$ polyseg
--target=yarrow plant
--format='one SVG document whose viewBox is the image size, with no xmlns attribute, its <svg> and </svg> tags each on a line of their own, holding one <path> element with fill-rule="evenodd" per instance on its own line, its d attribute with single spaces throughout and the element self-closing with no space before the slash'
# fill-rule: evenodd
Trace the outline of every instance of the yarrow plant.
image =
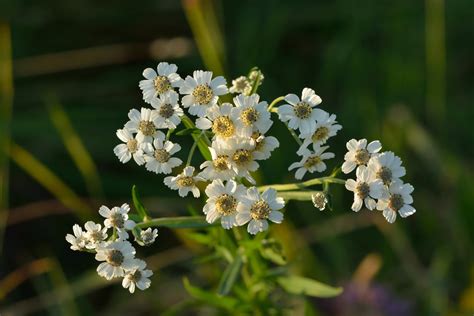
<svg viewBox="0 0 474 316">
<path fill-rule="evenodd" d="M 182 197 L 203 198 L 202 216 L 171 218 L 152 218 L 140 201 L 134 187 L 133 200 L 137 214 L 131 214 L 127 204 L 110 209 L 102 205 L 98 213 L 105 218 L 103 225 L 87 221 L 84 231 L 77 223 L 73 228 L 73 233 L 66 236 L 72 250 L 92 252 L 100 263 L 97 269 L 98 274 L 107 279 L 122 278 L 122 285 L 132 293 L 138 288 L 143 290 L 149 287 L 152 274 L 144 261 L 136 258 L 136 249 L 131 245 L 132 237 L 139 246 L 150 246 L 158 236 L 157 226 L 181 228 L 201 228 L 219 225 L 221 229 L 233 231 L 236 245 L 229 269 L 244 270 L 250 253 L 270 243 L 265 232 L 284 221 L 285 203 L 292 199 L 311 201 L 318 210 L 330 209 L 329 185 L 341 184 L 354 193 L 353 212 L 365 207 L 370 210 L 380 210 L 388 223 L 393 223 L 398 215 L 406 217 L 415 213 L 412 196 L 413 186 L 400 180 L 406 173 L 400 158 L 390 151 L 381 152 L 382 144 L 378 141 L 349 139 L 343 165 L 325 177 L 314 177 L 328 170 L 327 162 L 336 156 L 329 149 L 329 141 L 343 128 L 336 120 L 336 115 L 326 112 L 322 107 L 322 100 L 312 88 L 305 88 L 298 94 L 291 93 L 274 99 L 270 104 L 260 98 L 257 91 L 263 81 L 263 74 L 256 68 L 232 81 L 232 86 L 228 89 L 226 79 L 209 71 L 198 70 L 183 79 L 179 74 L 177 65 L 160 62 L 156 69 L 147 68 L 143 72 L 144 79 L 139 82 L 144 102 L 150 106 L 130 110 L 128 114 L 129 121 L 116 133 L 121 143 L 113 151 L 121 163 L 131 161 L 160 176 L 165 185 Z M 309 179 L 298 183 L 260 185 L 254 174 L 281 144 L 276 137 L 269 135 L 276 117 L 299 145 L 295 155 L 300 157 L 288 167 L 297 180 Z M 274 283 L 291 293 L 297 292 L 301 286 L 312 287 L 314 280 L 280 275 Z M 225 272 L 223 278 L 224 288 L 219 290 L 219 294 L 228 294 L 236 280 L 234 274 Z M 187 161 L 182 160 L 183 146 L 178 143 L 185 135 L 193 138 L 193 144 L 187 151 Z M 282 264 L 283 258 L 274 253 L 271 257 L 262 252 L 259 258 Z M 356 179 L 345 180 L 336 177 L 340 170 L 347 175 L 355 170 Z M 191 165 L 197 148 L 203 160 L 199 165 Z M 254 238 L 241 235 L 240 225 L 251 235 L 262 235 Z M 335 295 L 340 291 L 326 286 Z M 322 186 L 322 190 L 310 189 L 318 185 Z M 191 285 L 185 283 L 189 291 Z"/>
</svg>

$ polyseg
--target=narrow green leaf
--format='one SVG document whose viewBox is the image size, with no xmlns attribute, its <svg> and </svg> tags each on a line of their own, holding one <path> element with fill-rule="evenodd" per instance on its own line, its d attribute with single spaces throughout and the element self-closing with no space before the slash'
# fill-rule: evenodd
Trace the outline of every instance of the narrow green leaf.
<svg viewBox="0 0 474 316">
<path fill-rule="evenodd" d="M 199 140 L 197 144 L 199 150 L 204 158 L 204 159 L 208 160 L 212 160 L 212 158 L 207 144 L 204 137 L 200 137 L 200 134 L 191 134 L 194 140 L 199 139 Z M 192 129 L 196 127 L 190 118 L 184 115 L 183 117 L 182 115 L 182 121 L 185 127 Z"/>
<path fill-rule="evenodd" d="M 286 276 L 277 278 L 277 283 L 287 292 L 292 294 L 312 296 L 315 297 L 333 297 L 339 295 L 344 290 L 340 287 L 333 287 L 312 279 L 302 277 L 298 276 Z"/>
<path fill-rule="evenodd" d="M 157 227 L 180 228 L 203 228 L 210 227 L 218 225 L 218 223 L 210 224 L 206 221 L 204 216 L 184 216 L 182 217 L 176 217 L 162 218 L 152 219 L 142 223 L 141 223 L 136 226 L 140 228 Z"/>
<path fill-rule="evenodd" d="M 283 250 L 281 244 L 277 242 L 277 241 L 273 239 L 268 239 L 270 240 L 264 240 L 263 244 L 262 242 L 262 247 L 259 248 L 260 252 L 260 253 L 265 259 L 269 260 L 278 265 L 285 265 L 287 262 L 285 255 L 283 254 Z"/>
<path fill-rule="evenodd" d="M 218 290 L 217 291 L 219 295 L 224 296 L 229 294 L 234 284 L 237 280 L 242 266 L 242 257 L 238 255 L 237 256 L 232 263 L 228 265 L 222 276 L 218 286 Z"/>
<path fill-rule="evenodd" d="M 183 278 L 183 283 L 186 290 L 192 297 L 201 301 L 205 303 L 216 307 L 225 309 L 229 311 L 234 311 L 234 310 L 240 302 L 237 299 L 229 297 L 223 297 L 211 292 L 209 292 L 194 286 L 192 286 L 187 278 Z"/>
<path fill-rule="evenodd" d="M 137 212 L 140 216 L 142 220 L 144 220 L 149 217 L 148 216 L 147 212 L 141 201 L 136 185 L 133 185 L 132 188 L 132 198 L 134 206 Z"/>
</svg>

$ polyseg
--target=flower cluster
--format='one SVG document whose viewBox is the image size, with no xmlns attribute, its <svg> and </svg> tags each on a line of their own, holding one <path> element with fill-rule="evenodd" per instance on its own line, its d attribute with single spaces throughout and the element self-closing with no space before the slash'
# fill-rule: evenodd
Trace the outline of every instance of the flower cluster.
<svg viewBox="0 0 474 316">
<path fill-rule="evenodd" d="M 334 153 L 326 151 L 328 139 L 334 136 L 343 128 L 336 120 L 336 116 L 318 108 L 322 101 L 312 88 L 303 88 L 301 96 L 290 94 L 276 98 L 269 104 L 256 93 L 264 78 L 259 69 L 253 69 L 246 75 L 233 80 L 230 90 L 223 76 L 214 77 L 211 71 L 197 70 L 183 79 L 178 73 L 177 65 L 160 62 L 156 69 L 147 68 L 143 72 L 144 79 L 139 82 L 144 102 L 151 106 L 130 110 L 128 114 L 129 121 L 115 133 L 122 143 L 114 147 L 114 152 L 120 162 L 125 163 L 131 160 L 153 173 L 166 175 L 163 179 L 165 185 L 183 197 L 190 195 L 198 199 L 204 191 L 207 198 L 202 210 L 205 216 L 199 221 L 201 226 L 204 218 L 209 223 L 219 223 L 225 229 L 247 225 L 247 232 L 254 235 L 269 229 L 269 222 L 283 223 L 284 193 L 288 199 L 311 200 L 318 210 L 332 209 L 328 186 L 333 183 L 344 184 L 347 189 L 354 192 L 353 210 L 357 212 L 365 205 L 369 210 L 380 209 L 388 222 L 393 223 L 398 213 L 404 218 L 416 212 L 411 205 L 413 187 L 400 179 L 406 174 L 401 159 L 390 152 L 380 152 L 382 146 L 378 140 L 368 144 L 366 139 L 349 141 L 341 169 L 346 174 L 356 170 L 356 179 L 343 180 L 335 178 L 338 169 L 329 176 L 292 184 L 257 186 L 254 176 L 262 161 L 269 159 L 273 151 L 280 146 L 279 140 L 267 134 L 273 125 L 272 112 L 277 114 L 299 146 L 296 153 L 302 159 L 290 165 L 288 171 L 295 170 L 295 179 L 302 180 L 305 175 L 324 172 L 327 168 L 325 161 L 335 157 Z M 152 244 L 157 236 L 157 230 L 150 228 L 143 231 L 128 217 L 129 207 L 125 204 L 114 208 L 101 207 L 99 213 L 105 218 L 104 225 L 87 222 L 84 231 L 78 224 L 73 227 L 74 234 L 65 236 L 73 250 L 93 252 L 101 263 L 97 269 L 98 274 L 107 279 L 122 277 L 124 287 L 133 293 L 136 287 L 142 290 L 150 286 L 151 271 L 146 269 L 146 262 L 135 258 L 135 249 L 128 240 L 130 230 L 138 244 L 144 246 Z M 178 157 L 183 147 L 170 139 L 175 136 L 191 135 L 194 141 L 189 150 L 186 164 Z M 198 167 L 190 164 L 197 147 L 205 160 Z M 135 205 L 145 223 L 149 218 L 145 211 Z M 323 191 L 307 190 L 312 185 L 322 185 Z M 284 101 L 283 105 L 275 106 Z"/>
<path fill-rule="evenodd" d="M 307 172 L 312 173 L 325 171 L 327 167 L 324 160 L 334 158 L 334 154 L 330 152 L 325 152 L 329 147 L 324 145 L 330 137 L 335 136 L 342 126 L 336 123 L 336 115 L 327 113 L 327 112 L 316 107 L 323 101 L 320 97 L 316 95 L 314 90 L 305 87 L 302 92 L 301 98 L 294 94 L 289 94 L 284 97 L 284 100 L 289 103 L 281 106 L 277 110 L 280 120 L 286 123 L 293 135 L 298 129 L 300 133 L 299 138 L 303 140 L 302 143 L 299 139 L 300 147 L 296 154 L 302 157 L 301 161 L 293 163 L 288 169 L 290 171 L 296 168 L 295 179 L 302 179 Z"/>
<path fill-rule="evenodd" d="M 259 168 L 259 161 L 269 159 L 272 151 L 280 145 L 275 137 L 265 135 L 273 124 L 267 102 L 261 101 L 258 94 L 250 94 L 252 86 L 261 84 L 264 75 L 258 70 L 251 71 L 247 77 L 240 77 L 235 80 L 230 92 L 239 93 L 229 102 L 221 102 L 220 98 L 229 93 L 224 77 L 220 76 L 213 78 L 212 72 L 199 70 L 183 79 L 177 73 L 176 65 L 161 62 L 155 70 L 149 68 L 144 70 L 143 75 L 146 79 L 139 82 L 139 86 L 143 93 L 143 100 L 154 108 L 143 108 L 139 111 L 133 108 L 129 113 L 129 121 L 116 134 L 123 143 L 115 146 L 114 151 L 121 162 L 126 163 L 132 158 L 139 165 L 144 165 L 147 170 L 160 174 L 171 174 L 175 168 L 183 164 L 183 160 L 172 156 L 181 150 L 181 146 L 168 140 L 184 116 L 195 116 L 194 128 L 199 130 L 198 141 L 202 139 L 207 142 L 211 158 L 200 165 L 200 173 L 191 165 L 192 149 L 185 167 L 178 175 L 165 177 L 164 182 L 170 189 L 178 190 L 179 196 L 184 197 L 191 193 L 196 198 L 200 197 L 199 182 L 210 184 L 205 191 L 209 199 L 203 210 L 210 224 L 220 218 L 222 225 L 225 229 L 248 224 L 248 233 L 255 234 L 268 228 L 268 220 L 278 223 L 282 222 L 283 216 L 278 210 L 284 206 L 283 200 L 276 197 L 276 191 L 270 189 L 260 195 L 256 187 L 250 187 L 247 193 L 241 183 L 244 178 L 252 185 L 256 183 L 251 174 Z"/>
<path fill-rule="evenodd" d="M 146 269 L 146 263 L 142 260 L 135 258 L 136 250 L 128 240 L 130 231 L 136 228 L 136 223 L 129 219 L 128 215 L 130 208 L 128 204 L 124 204 L 121 206 L 110 209 L 105 206 L 100 207 L 99 214 L 105 218 L 103 225 L 95 223 L 91 221 L 86 222 L 84 226 L 85 230 L 76 223 L 73 227 L 73 234 L 66 234 L 66 240 L 71 244 L 70 249 L 77 251 L 82 251 L 94 253 L 97 261 L 101 262 L 97 268 L 98 274 L 108 280 L 116 278 L 123 278 L 122 283 L 123 287 L 129 289 L 130 293 L 134 293 L 136 287 L 145 291 L 150 285 L 150 278 L 153 274 L 151 270 Z M 135 240 L 139 245 L 146 246 L 153 244 L 158 234 L 157 229 L 148 228 L 147 230 L 139 230 Z M 109 237 L 109 230 L 113 233 Z"/>
<path fill-rule="evenodd" d="M 352 205 L 352 210 L 358 212 L 364 204 L 368 210 L 376 209 L 382 211 L 385 218 L 388 222 L 392 223 L 396 220 L 397 212 L 403 217 L 410 216 L 416 212 L 415 208 L 409 204 L 414 203 L 411 194 L 414 189 L 409 183 L 405 183 L 400 179 L 407 173 L 400 158 L 390 151 L 380 153 L 382 146 L 379 141 L 373 141 L 367 144 L 367 139 L 358 140 L 352 139 L 346 144 L 348 151 L 345 155 L 345 161 L 342 166 L 342 171 L 347 174 L 356 169 L 356 180 L 352 179 L 348 179 L 345 185 L 347 189 L 354 192 L 354 201 Z"/>
</svg>

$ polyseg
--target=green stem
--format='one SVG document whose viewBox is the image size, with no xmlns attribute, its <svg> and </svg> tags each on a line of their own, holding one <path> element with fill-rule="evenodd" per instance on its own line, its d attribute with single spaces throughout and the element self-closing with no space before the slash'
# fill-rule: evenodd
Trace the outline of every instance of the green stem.
<svg viewBox="0 0 474 316">
<path fill-rule="evenodd" d="M 186 161 L 186 166 L 188 166 L 192 163 L 191 162 L 193 156 L 198 143 L 200 141 L 201 137 L 202 136 L 204 132 L 201 132 L 201 133 L 198 138 L 196 138 L 192 146 L 188 155 L 187 162 Z"/>
<path fill-rule="evenodd" d="M 302 142 L 293 129 L 290 128 L 286 122 L 285 125 L 290 133 L 291 135 L 294 139 L 299 145 L 300 146 L 302 146 L 303 143 Z"/>
<path fill-rule="evenodd" d="M 272 188 L 278 191 L 288 191 L 297 190 L 309 187 L 315 185 L 319 185 L 327 183 L 341 184 L 345 184 L 346 180 L 333 177 L 329 176 L 330 177 L 325 177 L 313 179 L 298 183 L 282 184 L 277 184 L 262 186 L 258 187 L 258 190 L 262 192 L 269 188 Z"/>
<path fill-rule="evenodd" d="M 158 227 L 179 228 L 203 228 L 215 226 L 219 224 L 218 220 L 215 224 L 211 224 L 207 222 L 204 216 L 183 216 L 181 217 L 175 217 L 163 218 L 149 219 L 148 221 L 136 224 L 136 227 L 142 229 L 150 227 Z"/>
<path fill-rule="evenodd" d="M 169 129 L 166 135 L 166 140 L 169 140 L 170 136 L 172 135 L 175 130 L 176 129 Z"/>
<path fill-rule="evenodd" d="M 270 104 L 267 109 L 270 113 L 271 112 L 273 108 L 278 102 L 283 101 L 285 97 L 283 96 L 281 96 L 273 100 Z"/>
<path fill-rule="evenodd" d="M 250 95 L 255 94 L 257 91 L 260 84 L 261 76 L 260 70 L 259 72 L 257 68 L 258 73 L 257 77 L 254 82 L 251 90 Z"/>
</svg>

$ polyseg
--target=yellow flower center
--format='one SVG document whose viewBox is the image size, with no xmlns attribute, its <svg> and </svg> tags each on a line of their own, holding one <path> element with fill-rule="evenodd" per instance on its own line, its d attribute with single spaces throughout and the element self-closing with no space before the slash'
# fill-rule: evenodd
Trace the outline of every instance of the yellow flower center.
<svg viewBox="0 0 474 316">
<path fill-rule="evenodd" d="M 179 187 L 186 187 L 193 186 L 195 182 L 194 181 L 193 177 L 187 176 L 181 176 L 177 179 L 177 183 Z"/>
<path fill-rule="evenodd" d="M 220 116 L 213 121 L 212 129 L 213 133 L 219 136 L 225 137 L 229 137 L 233 135 L 235 130 L 234 125 L 231 119 L 227 116 Z"/>
<path fill-rule="evenodd" d="M 256 122 L 259 118 L 259 114 L 257 110 L 254 108 L 248 108 L 243 111 L 242 112 L 240 116 L 242 121 L 245 124 L 243 125 L 249 126 Z"/>
<path fill-rule="evenodd" d="M 401 209 L 404 205 L 404 201 L 402 195 L 398 194 L 394 194 L 390 197 L 389 201 L 389 205 L 388 205 L 393 211 L 397 211 Z"/>
<path fill-rule="evenodd" d="M 170 104 L 165 104 L 161 106 L 159 110 L 159 115 L 164 118 L 168 119 L 169 118 L 174 114 L 174 110 L 172 105 Z"/>
<path fill-rule="evenodd" d="M 222 215 L 229 215 L 235 212 L 236 210 L 237 204 L 237 200 L 232 196 L 227 194 L 223 194 L 217 198 L 216 203 L 215 202 L 217 212 Z"/>
<path fill-rule="evenodd" d="M 355 190 L 360 199 L 364 199 L 368 197 L 370 192 L 370 187 L 367 183 L 363 182 L 361 183 L 360 183 L 356 186 L 356 190 Z"/>
<path fill-rule="evenodd" d="M 307 170 L 308 169 L 322 162 L 321 158 L 318 156 L 311 156 L 309 157 L 308 157 L 304 164 L 304 166 Z"/>
<path fill-rule="evenodd" d="M 357 164 L 360 165 L 366 165 L 368 162 L 370 158 L 370 156 L 369 152 L 365 149 L 358 149 L 355 154 L 355 159 Z"/>
<path fill-rule="evenodd" d="M 156 128 L 153 122 L 151 121 L 145 121 L 143 120 L 139 122 L 139 125 L 138 129 L 146 136 L 152 136 L 156 132 Z"/>
<path fill-rule="evenodd" d="M 212 89 L 207 85 L 199 85 L 193 90 L 192 94 L 197 104 L 203 105 L 208 104 L 212 99 L 214 95 Z"/>
<path fill-rule="evenodd" d="M 323 126 L 322 126 L 318 128 L 312 136 L 312 141 L 316 143 L 316 142 L 321 141 L 327 138 L 329 134 L 329 130 L 327 127 Z"/>
<path fill-rule="evenodd" d="M 171 84 L 169 80 L 166 76 L 157 76 L 154 80 L 154 86 L 156 91 L 160 94 L 162 94 L 166 92 L 171 89 Z"/>
<path fill-rule="evenodd" d="M 299 102 L 296 106 L 295 104 L 294 108 L 293 108 L 295 116 L 301 119 L 305 119 L 309 118 L 312 112 L 312 108 L 308 103 L 301 101 L 303 102 Z"/>
<path fill-rule="evenodd" d="M 376 177 L 382 180 L 384 184 L 389 185 L 392 179 L 392 172 L 389 167 L 383 166 L 377 171 L 376 176 Z"/>
<path fill-rule="evenodd" d="M 252 156 L 250 151 L 245 149 L 239 149 L 235 151 L 232 157 L 232 161 L 238 165 L 243 165 L 247 164 L 252 160 Z"/>
<path fill-rule="evenodd" d="M 160 163 L 165 163 L 169 160 L 170 156 L 170 154 L 164 149 L 156 149 L 154 155 L 156 160 Z"/>
<path fill-rule="evenodd" d="M 126 144 L 128 149 L 132 154 L 136 152 L 138 148 L 138 144 L 137 140 L 133 139 L 129 139 L 131 140 L 128 140 Z"/>
<path fill-rule="evenodd" d="M 110 251 L 109 251 L 107 256 L 106 261 L 111 265 L 116 267 L 121 265 L 123 263 L 124 259 L 124 257 L 121 251 L 115 249 Z"/>
<path fill-rule="evenodd" d="M 251 217 L 256 220 L 260 220 L 267 219 L 271 211 L 271 209 L 269 205 L 266 201 L 262 200 L 259 200 L 253 204 L 250 210 Z"/>
<path fill-rule="evenodd" d="M 218 156 L 218 157 L 212 161 L 214 168 L 219 171 L 224 171 L 229 169 L 228 162 L 228 157 L 227 155 Z"/>
</svg>

